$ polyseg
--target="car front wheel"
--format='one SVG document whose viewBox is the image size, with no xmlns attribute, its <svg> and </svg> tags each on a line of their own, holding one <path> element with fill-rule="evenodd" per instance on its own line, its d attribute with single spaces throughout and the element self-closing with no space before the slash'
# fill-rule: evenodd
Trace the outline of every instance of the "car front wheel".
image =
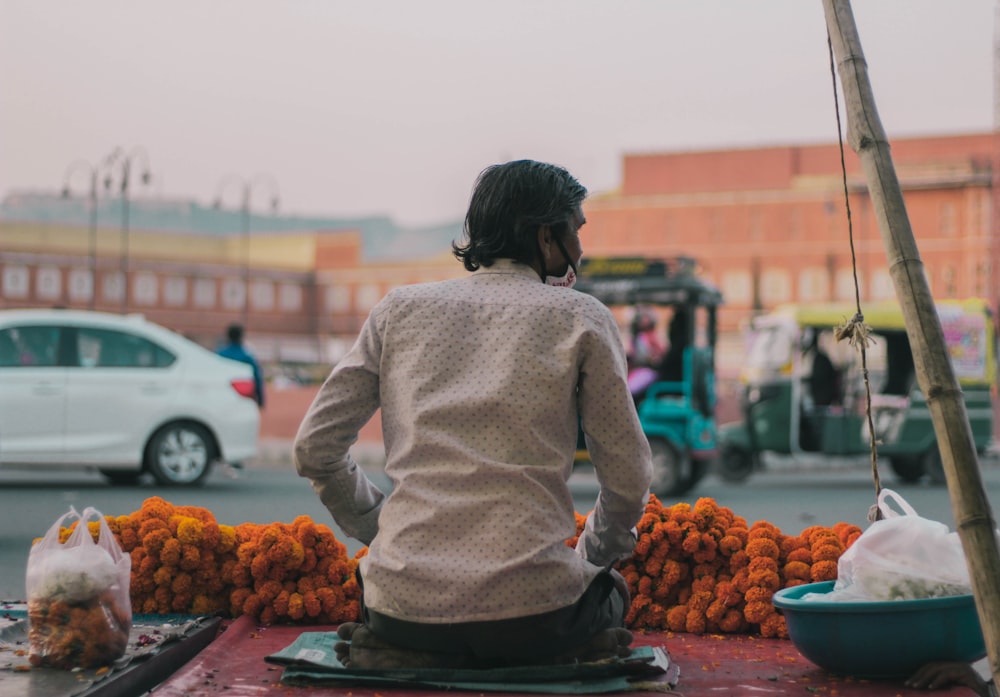
<svg viewBox="0 0 1000 697">
<path fill-rule="evenodd" d="M 201 483 L 208 474 L 217 455 L 214 442 L 208 431 L 202 426 L 191 423 L 173 423 L 163 427 L 154 435 L 147 446 L 145 458 L 145 467 L 161 485 L 195 485 Z"/>
</svg>

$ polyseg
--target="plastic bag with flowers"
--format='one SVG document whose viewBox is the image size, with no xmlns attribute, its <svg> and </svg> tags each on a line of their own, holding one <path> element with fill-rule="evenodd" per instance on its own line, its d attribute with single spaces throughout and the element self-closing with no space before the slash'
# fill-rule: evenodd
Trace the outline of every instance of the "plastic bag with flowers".
<svg viewBox="0 0 1000 697">
<path fill-rule="evenodd" d="M 943 523 L 921 517 L 899 494 L 889 489 L 882 489 L 876 502 L 883 519 L 874 521 L 838 559 L 838 576 L 832 592 L 821 596 L 824 600 L 865 601 L 878 601 L 916 599 L 971 594 L 971 582 L 960 538 Z M 891 505 L 892 501 L 902 512 L 897 512 Z"/>
<path fill-rule="evenodd" d="M 123 552 L 101 513 L 89 506 L 80 515 L 72 506 L 31 549 L 28 559 L 26 577 L 30 658 L 31 664 L 62 669 L 89 668 L 107 665 L 123 655 L 127 647 L 132 618 L 129 590 L 131 557 Z M 76 526 L 64 541 L 61 534 L 66 523 L 78 518 Z"/>
</svg>

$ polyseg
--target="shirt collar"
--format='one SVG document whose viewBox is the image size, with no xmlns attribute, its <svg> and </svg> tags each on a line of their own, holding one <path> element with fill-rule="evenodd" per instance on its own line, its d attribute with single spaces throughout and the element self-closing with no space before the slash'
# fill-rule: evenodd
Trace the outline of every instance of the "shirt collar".
<svg viewBox="0 0 1000 697">
<path fill-rule="evenodd" d="M 510 259 L 503 258 L 496 260 L 492 266 L 488 267 L 480 267 L 475 273 L 475 275 L 488 274 L 512 274 L 530 277 L 537 281 L 542 282 L 536 271 L 529 265 Z"/>
</svg>

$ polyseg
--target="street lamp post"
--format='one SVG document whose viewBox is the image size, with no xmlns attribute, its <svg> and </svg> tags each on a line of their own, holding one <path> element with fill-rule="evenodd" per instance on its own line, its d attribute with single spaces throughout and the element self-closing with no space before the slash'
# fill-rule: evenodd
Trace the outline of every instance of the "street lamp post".
<svg viewBox="0 0 1000 697">
<path fill-rule="evenodd" d="M 139 160 L 142 167 L 140 178 L 143 185 L 148 184 L 151 179 L 146 151 L 141 146 L 137 146 L 128 151 L 117 147 L 105 159 L 104 164 L 108 171 L 104 181 L 105 190 L 110 190 L 114 182 L 113 170 L 118 165 L 120 179 L 119 190 L 122 201 L 122 218 L 120 272 L 122 276 L 123 287 L 122 291 L 122 314 L 127 314 L 129 307 L 129 282 L 128 278 L 129 264 L 129 217 L 130 213 L 129 192 L 133 165 L 133 161 Z"/>
<path fill-rule="evenodd" d="M 62 197 L 67 199 L 71 197 L 70 181 L 73 174 L 78 170 L 85 171 L 89 178 L 89 191 L 88 195 L 89 209 L 89 253 L 91 284 L 89 301 L 88 306 L 91 311 L 95 309 L 97 289 L 97 212 L 98 168 L 84 160 L 77 160 L 68 167 L 64 176 L 64 183 L 62 191 Z"/>
<path fill-rule="evenodd" d="M 244 279 L 243 315 L 242 320 L 244 327 L 248 326 L 250 310 L 251 256 L 250 251 L 251 209 L 252 197 L 255 189 L 262 185 L 266 186 L 269 190 L 270 198 L 270 208 L 272 213 L 278 210 L 279 202 L 278 187 L 273 177 L 265 173 L 259 173 L 247 179 L 234 174 L 229 174 L 220 181 L 214 203 L 216 209 L 222 209 L 222 198 L 228 186 L 232 185 L 238 187 L 241 197 L 241 228 L 244 245 L 243 273 Z"/>
</svg>

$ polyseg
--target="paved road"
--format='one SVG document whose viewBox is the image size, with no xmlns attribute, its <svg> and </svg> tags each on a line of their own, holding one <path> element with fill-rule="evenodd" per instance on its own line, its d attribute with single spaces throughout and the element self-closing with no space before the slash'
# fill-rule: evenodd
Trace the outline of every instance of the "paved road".
<svg viewBox="0 0 1000 697">
<path fill-rule="evenodd" d="M 138 509 L 145 498 L 158 494 L 175 504 L 208 507 L 221 523 L 290 521 L 302 513 L 324 522 L 330 519 L 306 482 L 295 475 L 289 464 L 279 457 L 237 473 L 234 478 L 223 471 L 214 472 L 203 487 L 163 489 L 150 483 L 131 487 L 111 487 L 99 475 L 84 473 L 40 474 L 0 470 L 0 600 L 24 599 L 24 570 L 32 539 L 42 535 L 51 523 L 72 505 L 79 510 L 92 505 L 106 514 L 123 515 Z M 815 460 L 810 463 L 776 464 L 741 485 L 729 484 L 711 475 L 682 500 L 693 502 L 701 496 L 710 496 L 751 522 L 762 519 L 768 520 L 793 535 L 812 524 L 830 525 L 842 520 L 864 527 L 868 509 L 874 501 L 874 486 L 865 460 L 841 461 Z M 924 516 L 955 526 L 947 488 L 928 485 L 897 485 L 890 472 L 882 474 L 882 484 L 900 492 Z M 598 489 L 592 471 L 581 470 L 572 476 L 571 485 L 579 512 L 591 509 Z M 983 483 L 994 510 L 1000 501 L 1000 464 L 995 460 L 983 460 Z M 336 531 L 352 554 L 360 546 Z M 371 474 L 379 486 L 385 486 L 384 476 L 374 467 Z"/>
</svg>

